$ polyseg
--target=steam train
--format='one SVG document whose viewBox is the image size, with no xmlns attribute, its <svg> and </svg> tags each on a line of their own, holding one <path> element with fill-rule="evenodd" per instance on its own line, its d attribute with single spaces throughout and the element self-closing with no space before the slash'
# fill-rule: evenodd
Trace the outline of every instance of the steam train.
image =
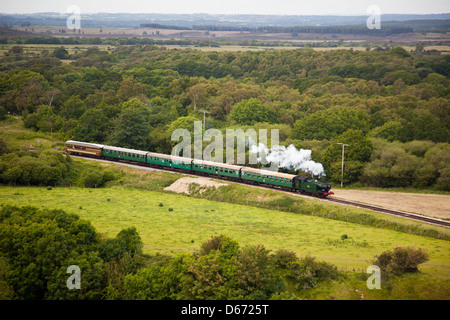
<svg viewBox="0 0 450 320">
<path fill-rule="evenodd" d="M 276 172 L 248 167 L 207 161 L 144 151 L 91 143 L 70 140 L 65 143 L 64 151 L 68 154 L 97 158 L 113 161 L 119 161 L 153 167 L 170 169 L 187 173 L 227 179 L 242 182 L 259 185 L 269 186 L 280 189 L 292 191 L 324 198 L 335 193 L 330 191 L 331 185 L 323 183 L 308 177 Z"/>
</svg>

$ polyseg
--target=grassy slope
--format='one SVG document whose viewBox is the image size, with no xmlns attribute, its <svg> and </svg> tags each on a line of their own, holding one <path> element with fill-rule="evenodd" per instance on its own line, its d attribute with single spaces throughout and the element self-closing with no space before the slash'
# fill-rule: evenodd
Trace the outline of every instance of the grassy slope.
<svg viewBox="0 0 450 320">
<path fill-rule="evenodd" d="M 187 253 L 197 249 L 199 244 L 214 235 L 225 234 L 234 238 L 242 245 L 262 243 L 269 249 L 274 250 L 282 248 L 294 251 L 300 256 L 310 254 L 348 270 L 366 268 L 373 257 L 383 251 L 399 246 L 414 246 L 423 248 L 430 253 L 431 260 L 423 266 L 422 271 L 446 276 L 450 270 L 450 242 L 434 239 L 319 217 L 200 199 L 173 194 L 123 187 L 115 187 L 99 189 L 71 188 L 55 188 L 48 190 L 44 187 L 0 187 L 0 202 L 5 204 L 26 205 L 49 208 L 59 208 L 91 221 L 98 231 L 108 237 L 114 237 L 121 229 L 136 226 L 143 240 L 145 252 L 170 254 Z M 341 234 L 346 234 L 351 238 L 345 241 L 340 240 Z"/>
</svg>

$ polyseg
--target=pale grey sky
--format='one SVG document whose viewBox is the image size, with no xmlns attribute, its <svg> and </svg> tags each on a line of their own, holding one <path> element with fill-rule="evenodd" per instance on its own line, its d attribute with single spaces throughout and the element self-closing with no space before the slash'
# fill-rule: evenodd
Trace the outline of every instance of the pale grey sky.
<svg viewBox="0 0 450 320">
<path fill-rule="evenodd" d="M 6 0 L 0 0 L 0 12 L 5 13 L 65 12 L 69 6 L 74 5 L 79 7 L 82 13 L 108 12 L 113 13 L 200 13 L 223 14 L 281 14 L 304 15 L 321 15 L 325 14 L 342 15 L 366 15 L 368 7 L 372 5 L 378 6 L 382 13 L 408 13 L 417 14 L 450 13 L 450 0 L 143 0 L 123 0 L 119 1 L 109 0 Z"/>
</svg>

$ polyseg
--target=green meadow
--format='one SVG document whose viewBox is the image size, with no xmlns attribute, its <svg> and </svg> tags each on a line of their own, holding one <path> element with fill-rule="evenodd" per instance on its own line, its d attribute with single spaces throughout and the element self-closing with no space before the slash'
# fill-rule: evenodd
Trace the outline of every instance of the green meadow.
<svg viewBox="0 0 450 320">
<path fill-rule="evenodd" d="M 325 218 L 222 202 L 218 202 L 165 192 L 158 192 L 134 188 L 117 186 L 97 189 L 70 187 L 13 187 L 1 186 L 0 191 L 0 203 L 5 204 L 64 210 L 69 213 L 73 213 L 90 222 L 103 237 L 114 237 L 121 229 L 136 226 L 144 244 L 144 252 L 150 254 L 165 254 L 174 255 L 193 252 L 204 241 L 215 235 L 225 234 L 237 240 L 241 246 L 258 244 L 262 244 L 269 250 L 285 249 L 293 251 L 299 256 L 311 255 L 338 266 L 341 271 L 361 271 L 368 267 L 376 255 L 399 246 L 411 246 L 424 249 L 430 254 L 430 260 L 421 266 L 420 270 L 427 274 L 448 277 L 450 270 L 450 242 L 438 239 Z M 340 238 L 345 234 L 349 237 L 345 241 Z"/>
</svg>

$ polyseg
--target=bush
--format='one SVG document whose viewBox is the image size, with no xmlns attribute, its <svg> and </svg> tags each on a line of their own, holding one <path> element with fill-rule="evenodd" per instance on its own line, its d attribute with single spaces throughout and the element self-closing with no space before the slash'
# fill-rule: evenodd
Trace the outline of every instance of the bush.
<svg viewBox="0 0 450 320">
<path fill-rule="evenodd" d="M 429 256 L 424 250 L 410 247 L 398 247 L 391 251 L 386 251 L 377 256 L 373 263 L 375 265 L 379 266 L 381 270 L 385 272 L 389 272 L 394 274 L 399 275 L 409 272 L 418 272 L 418 266 L 423 263 L 429 260 Z"/>
<path fill-rule="evenodd" d="M 96 248 L 99 242 L 98 234 L 89 222 L 80 219 L 75 214 L 68 214 L 61 210 L 38 209 L 31 207 L 19 207 L 5 206 L 0 209 L 0 255 L 8 261 L 9 269 L 7 280 L 8 286 L 14 290 L 14 299 L 40 300 L 45 299 L 100 299 L 105 283 L 104 265 L 97 252 Z M 67 290 L 66 283 L 68 276 L 66 272 L 68 265 L 77 264 L 83 271 L 82 290 Z M 20 251 L 16 248 L 25 248 Z"/>
<path fill-rule="evenodd" d="M 81 186 L 88 188 L 94 188 L 101 187 L 103 184 L 103 174 L 100 172 L 96 170 L 92 169 L 88 169 L 84 170 L 80 176 L 78 181 Z"/>
<path fill-rule="evenodd" d="M 298 258 L 294 252 L 288 250 L 282 249 L 278 249 L 272 256 L 275 266 L 283 268 L 287 268 L 289 264 L 295 262 Z"/>
<path fill-rule="evenodd" d="M 337 279 L 339 273 L 337 267 L 331 264 L 324 262 L 319 262 L 315 260 L 315 257 L 307 256 L 303 258 L 289 264 L 289 273 L 288 277 L 295 282 L 295 288 L 298 290 L 307 289 L 316 287 L 319 282 L 325 281 L 329 279 Z"/>
</svg>

